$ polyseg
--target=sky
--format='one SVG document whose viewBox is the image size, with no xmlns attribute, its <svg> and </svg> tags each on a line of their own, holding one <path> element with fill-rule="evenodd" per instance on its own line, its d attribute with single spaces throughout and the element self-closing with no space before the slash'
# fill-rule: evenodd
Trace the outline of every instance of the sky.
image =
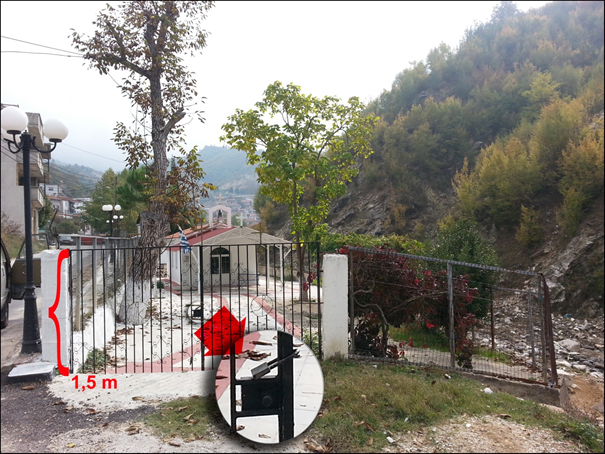
<svg viewBox="0 0 605 454">
<path fill-rule="evenodd" d="M 477 22 L 488 22 L 497 1 L 318 2 L 218 2 L 208 12 L 204 27 L 210 34 L 201 55 L 186 59 L 188 70 L 195 72 L 199 96 L 207 99 L 196 107 L 204 111 L 205 123 L 185 117 L 188 147 L 220 146 L 221 127 L 237 109 L 249 110 L 262 99 L 264 90 L 275 81 L 299 85 L 303 93 L 319 97 L 336 96 L 345 101 L 353 95 L 368 103 L 390 88 L 397 74 L 411 66 L 411 62 L 425 60 L 430 50 L 443 42 L 456 49 L 466 30 Z M 53 151 L 53 159 L 66 163 L 83 165 L 99 170 L 121 170 L 126 166 L 124 153 L 111 141 L 116 121 L 131 122 L 135 111 L 111 78 L 92 70 L 81 58 L 40 54 L 45 53 L 68 55 L 68 53 L 20 42 L 15 39 L 72 52 L 71 29 L 90 36 L 94 31 L 93 21 L 107 2 L 49 2 L 1 1 L 1 103 L 18 105 L 23 111 L 39 113 L 43 119 L 58 118 L 69 127 L 69 137 Z M 543 6 L 546 1 L 523 1 L 516 4 L 522 12 Z M 112 77 L 119 82 L 124 73 L 111 71 Z"/>
</svg>

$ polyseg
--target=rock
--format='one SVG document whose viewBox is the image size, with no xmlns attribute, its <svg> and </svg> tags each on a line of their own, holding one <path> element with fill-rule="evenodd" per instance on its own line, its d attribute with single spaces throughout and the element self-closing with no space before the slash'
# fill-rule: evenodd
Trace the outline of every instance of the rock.
<svg viewBox="0 0 605 454">
<path fill-rule="evenodd" d="M 604 401 L 602 400 L 590 408 L 601 413 L 602 414 L 604 414 Z"/>
<path fill-rule="evenodd" d="M 560 360 L 556 360 L 556 364 L 559 366 L 568 367 L 568 368 L 572 366 L 571 365 L 568 361 L 562 360 L 558 359 Z"/>
<path fill-rule="evenodd" d="M 578 341 L 570 339 L 565 339 L 559 342 L 558 341 L 559 346 L 569 352 L 578 352 L 580 349 L 581 345 Z"/>
<path fill-rule="evenodd" d="M 587 367 L 585 364 L 574 364 L 573 363 L 572 368 L 582 371 L 586 371 Z"/>
<path fill-rule="evenodd" d="M 561 369 L 557 369 L 557 373 L 559 377 L 569 377 L 574 376 L 574 374 L 566 371 L 567 370 Z"/>
</svg>

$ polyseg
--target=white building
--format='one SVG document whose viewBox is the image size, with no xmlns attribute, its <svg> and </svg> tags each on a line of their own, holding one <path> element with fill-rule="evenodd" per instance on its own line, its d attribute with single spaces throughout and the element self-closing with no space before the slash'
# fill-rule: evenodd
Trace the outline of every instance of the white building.
<svg viewBox="0 0 605 454">
<path fill-rule="evenodd" d="M 2 140 L 1 149 L 1 170 L 0 174 L 1 186 L 1 211 L 7 215 L 9 219 L 21 226 L 21 230 L 24 234 L 24 218 L 23 163 L 23 152 L 12 153 L 5 140 Z M 50 153 L 44 155 L 33 149 L 30 153 L 30 158 L 32 233 L 35 234 L 39 232 L 39 212 L 45 205 L 44 195 L 40 184 L 45 182 L 43 159 L 50 158 Z M 42 120 L 39 113 L 28 113 L 28 124 L 27 129 L 31 136 L 36 137 L 36 146 L 42 149 L 43 145 L 40 139 L 44 137 Z M 7 138 L 11 140 L 13 138 L 2 130 L 2 139 Z M 2 109 L 10 105 L 1 104 Z M 43 144 L 46 149 L 48 144 Z M 16 147 L 12 146 L 13 152 Z M 19 141 L 19 137 L 15 138 Z"/>
</svg>

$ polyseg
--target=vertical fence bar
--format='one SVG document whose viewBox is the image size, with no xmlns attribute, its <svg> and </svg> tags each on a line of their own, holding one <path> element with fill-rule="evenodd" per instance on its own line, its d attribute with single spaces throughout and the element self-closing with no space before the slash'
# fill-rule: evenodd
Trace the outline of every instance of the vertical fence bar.
<svg viewBox="0 0 605 454">
<path fill-rule="evenodd" d="M 530 334 L 529 332 L 530 337 L 531 353 L 532 367 L 536 367 L 535 348 L 534 330 L 533 319 L 532 296 L 533 296 L 531 291 L 528 291 L 527 296 L 528 310 L 529 326 Z"/>
<path fill-rule="evenodd" d="M 350 342 L 350 354 L 355 355 L 355 330 L 354 307 L 354 286 L 353 275 L 352 270 L 354 265 L 352 252 L 350 249 L 348 252 L 348 267 L 349 289 L 348 295 L 349 303 L 349 320 Z"/>
<path fill-rule="evenodd" d="M 538 304 L 540 321 L 541 331 L 541 344 L 542 366 L 542 376 L 544 385 L 548 385 L 548 370 L 546 352 L 546 341 L 545 332 L 546 326 L 544 312 L 543 310 L 541 285 L 539 275 L 538 278 Z"/>
<path fill-rule="evenodd" d="M 455 368 L 455 346 L 456 344 L 454 326 L 454 315 L 453 292 L 453 278 L 452 265 L 448 261 L 447 266 L 448 294 L 449 315 L 450 347 L 450 367 Z"/>
<path fill-rule="evenodd" d="M 323 359 L 322 338 L 322 319 L 321 304 L 322 274 L 322 265 L 320 262 L 321 257 L 320 252 L 320 243 L 316 243 L 317 253 L 316 259 L 317 267 L 317 293 L 318 323 L 317 331 L 318 333 L 318 345 L 319 359 Z"/>
</svg>

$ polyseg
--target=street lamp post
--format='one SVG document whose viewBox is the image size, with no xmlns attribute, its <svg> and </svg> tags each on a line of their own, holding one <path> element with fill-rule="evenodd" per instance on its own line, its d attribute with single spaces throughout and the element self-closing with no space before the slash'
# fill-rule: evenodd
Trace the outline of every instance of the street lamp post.
<svg viewBox="0 0 605 454">
<path fill-rule="evenodd" d="M 30 153 L 32 148 L 39 152 L 46 153 L 52 152 L 60 142 L 68 136 L 68 129 L 60 120 L 51 119 L 47 120 L 44 126 L 44 134 L 53 145 L 49 150 L 38 148 L 35 143 L 36 137 L 32 137 L 26 129 L 28 124 L 28 117 L 22 110 L 13 106 L 9 106 L 1 110 L 1 125 L 8 135 L 12 135 L 12 140 L 5 138 L 10 152 L 14 154 L 23 151 L 24 220 L 26 264 L 26 283 L 24 297 L 24 308 L 22 354 L 41 353 L 41 343 L 39 327 L 37 302 L 33 277 L 33 253 L 32 230 L 31 201 L 31 184 Z M 15 138 L 20 134 L 20 139 Z"/>
<path fill-rule="evenodd" d="M 110 224 L 110 237 L 113 237 L 113 222 L 114 220 L 123 219 L 123 216 L 118 217 L 117 215 L 114 215 L 114 211 L 117 212 L 121 211 L 121 206 L 116 204 L 115 206 L 108 204 L 102 206 L 102 210 L 106 212 L 108 212 L 109 217 L 109 221 L 105 221 Z"/>
</svg>

